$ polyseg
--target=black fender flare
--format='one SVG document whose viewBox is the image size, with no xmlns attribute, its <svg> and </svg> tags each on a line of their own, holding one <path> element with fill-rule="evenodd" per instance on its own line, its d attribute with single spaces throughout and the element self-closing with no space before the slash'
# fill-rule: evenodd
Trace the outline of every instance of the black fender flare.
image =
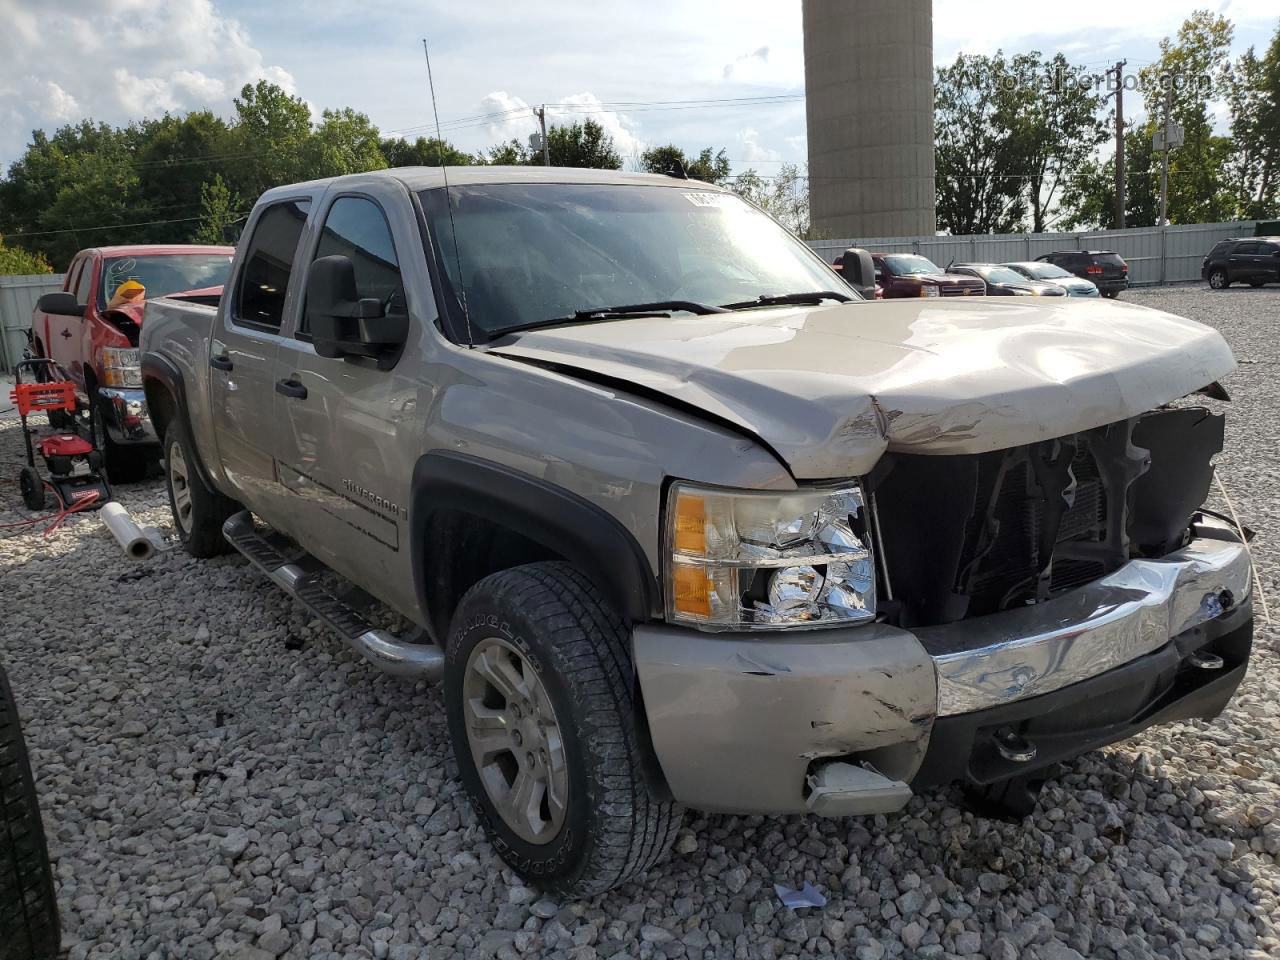
<svg viewBox="0 0 1280 960">
<path fill-rule="evenodd" d="M 140 359 L 141 371 L 145 390 L 148 381 L 153 380 L 159 383 L 170 392 L 175 402 L 174 416 L 182 418 L 188 433 L 194 444 L 194 437 L 188 412 L 188 400 L 183 373 L 173 362 L 163 355 L 153 352 L 146 352 Z M 209 490 L 218 490 L 199 455 L 192 457 L 195 461 L 194 466 L 202 481 Z M 159 437 L 163 449 L 164 437 Z M 148 397 L 148 408 L 152 404 Z"/>
<path fill-rule="evenodd" d="M 661 591 L 647 558 L 636 539 L 615 517 L 578 495 L 546 481 L 493 462 L 457 452 L 435 450 L 420 457 L 414 467 L 409 524 L 412 567 L 419 608 L 427 618 L 435 618 L 428 599 L 428 525 L 431 514 L 440 510 L 454 510 L 492 520 L 499 517 L 503 526 L 559 554 L 590 578 L 620 615 L 631 624 L 661 617 Z"/>
</svg>

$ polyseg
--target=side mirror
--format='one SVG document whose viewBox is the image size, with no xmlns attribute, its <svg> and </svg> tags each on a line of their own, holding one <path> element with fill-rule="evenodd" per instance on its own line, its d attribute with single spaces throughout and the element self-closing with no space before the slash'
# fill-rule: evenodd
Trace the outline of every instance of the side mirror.
<svg viewBox="0 0 1280 960">
<path fill-rule="evenodd" d="M 75 296 L 69 292 L 53 292 L 42 295 L 37 302 L 36 309 L 47 314 L 66 316 L 83 317 L 86 310 L 86 305 L 77 303 Z"/>
<path fill-rule="evenodd" d="M 337 358 L 345 355 L 375 357 L 403 344 L 407 336 L 408 317 L 386 317 L 383 302 L 376 298 L 359 298 L 353 264 L 347 256 L 335 255 L 317 259 L 310 266 L 306 289 L 306 310 L 314 347 L 318 356 Z"/>
<path fill-rule="evenodd" d="M 869 252 L 860 248 L 847 248 L 840 258 L 841 274 L 845 281 L 862 295 L 866 299 L 871 300 L 875 299 L 875 270 L 873 261 Z"/>
</svg>

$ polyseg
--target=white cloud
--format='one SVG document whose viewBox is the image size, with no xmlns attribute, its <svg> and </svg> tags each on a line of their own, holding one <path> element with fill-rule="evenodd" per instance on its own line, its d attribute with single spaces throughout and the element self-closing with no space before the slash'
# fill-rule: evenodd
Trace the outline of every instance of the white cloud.
<svg viewBox="0 0 1280 960">
<path fill-rule="evenodd" d="M 614 112 L 601 112 L 601 100 L 592 93 L 585 92 L 562 97 L 559 102 L 572 106 L 566 109 L 548 109 L 547 116 L 548 125 L 553 123 L 568 124 L 588 118 L 596 120 L 613 139 L 615 148 L 622 157 L 625 168 L 632 168 L 648 145 L 631 128 L 634 124 L 625 114 Z"/>
<path fill-rule="evenodd" d="M 783 159 L 779 151 L 762 145 L 759 141 L 760 135 L 756 129 L 748 127 L 739 131 L 737 136 L 740 159 L 748 164 L 761 162 L 776 161 Z"/>
<path fill-rule="evenodd" d="M 0 78 L 0 160 L 7 162 L 19 156 L 33 128 L 47 129 L 85 117 L 118 124 L 206 107 L 225 114 L 241 85 L 264 77 L 295 93 L 294 77 L 282 67 L 268 64 L 238 22 L 219 13 L 211 0 L 97 0 L 92 5 L 74 0 L 47 0 L 37 9 L 0 0 L 0 15 L 6 26 L 0 34 L 0 56 L 5 78 Z"/>
<path fill-rule="evenodd" d="M 758 48 L 749 53 L 739 56 L 732 62 L 725 65 L 722 72 L 722 79 L 727 80 L 734 79 L 740 66 L 745 64 L 749 65 L 756 62 L 768 64 L 770 49 L 767 45 Z"/>
<path fill-rule="evenodd" d="M 616 151 L 622 156 L 624 168 L 634 168 L 648 143 L 631 128 L 635 125 L 623 114 L 606 112 L 600 98 L 589 92 L 562 95 L 549 103 L 546 112 L 547 126 L 568 125 L 588 119 L 596 120 L 613 139 Z M 493 143 L 505 142 L 514 138 L 527 146 L 529 136 L 538 130 L 538 121 L 533 111 L 538 104 L 532 104 L 505 91 L 494 91 L 483 97 L 476 115 L 507 114 L 477 125 L 484 129 L 487 139 Z M 443 132 L 446 139 L 453 139 L 460 131 L 446 127 Z M 474 130 L 477 126 L 468 126 L 463 130 Z"/>
</svg>

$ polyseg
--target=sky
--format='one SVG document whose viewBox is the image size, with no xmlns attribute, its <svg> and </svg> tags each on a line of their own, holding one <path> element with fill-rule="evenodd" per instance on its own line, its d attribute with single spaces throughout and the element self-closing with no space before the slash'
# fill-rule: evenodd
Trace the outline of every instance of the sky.
<svg viewBox="0 0 1280 960">
<path fill-rule="evenodd" d="M 628 168 L 647 146 L 673 142 L 687 150 L 724 146 L 735 168 L 774 172 L 782 162 L 806 160 L 800 0 L 592 0 L 523 4 L 500 0 L 332 0 L 304 3 L 291 0 L 0 0 L 0 169 L 19 156 L 33 128 L 50 129 L 86 117 L 117 124 L 205 107 L 229 116 L 232 99 L 242 84 L 265 78 L 304 98 L 314 111 L 349 106 L 365 113 L 385 132 L 413 136 L 434 131 L 421 39 L 429 39 L 440 119 L 447 139 L 470 151 L 516 136 L 525 140 L 536 128 L 531 112 L 491 121 L 449 122 L 543 103 L 574 105 L 548 109 L 548 121 L 571 120 L 601 105 L 634 104 L 594 116 L 611 132 Z M 1123 57 L 1133 70 L 1157 57 L 1157 44 L 1199 6 L 1229 15 L 1236 25 L 1235 52 L 1267 46 L 1280 18 L 1275 0 L 1122 0 L 1102 8 L 1006 0 L 934 0 L 934 64 L 950 61 L 959 52 L 1063 52 L 1071 61 L 1098 70 Z M 654 101 L 774 97 L 769 103 L 670 108 Z"/>
</svg>

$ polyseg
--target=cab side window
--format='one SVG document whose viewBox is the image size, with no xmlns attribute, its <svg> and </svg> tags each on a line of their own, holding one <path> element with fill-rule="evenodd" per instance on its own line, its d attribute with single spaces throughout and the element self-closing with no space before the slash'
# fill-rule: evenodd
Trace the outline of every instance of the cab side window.
<svg viewBox="0 0 1280 960">
<path fill-rule="evenodd" d="M 363 298 L 376 298 L 384 304 L 385 315 L 389 317 L 406 316 L 407 307 L 398 260 L 390 227 L 381 209 L 368 198 L 350 196 L 338 198 L 328 210 L 314 259 L 337 255 L 345 256 L 353 263 L 358 297 Z M 301 339 L 309 339 L 309 317 L 304 309 L 298 332 Z"/>
<path fill-rule="evenodd" d="M 274 330 L 281 326 L 286 295 L 294 261 L 310 208 L 310 200 L 300 199 L 275 203 L 264 210 L 255 225 L 237 282 L 232 319 L 234 323 Z"/>
</svg>

